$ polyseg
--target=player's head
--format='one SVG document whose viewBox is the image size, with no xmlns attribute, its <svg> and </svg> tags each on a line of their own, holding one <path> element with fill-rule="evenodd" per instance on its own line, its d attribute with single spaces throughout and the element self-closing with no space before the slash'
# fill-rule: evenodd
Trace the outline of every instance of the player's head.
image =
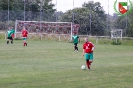
<svg viewBox="0 0 133 88">
<path fill-rule="evenodd" d="M 13 29 L 13 26 L 9 27 L 12 29 Z"/>
<path fill-rule="evenodd" d="M 87 42 L 90 40 L 88 38 L 84 38 L 84 41 Z"/>
<path fill-rule="evenodd" d="M 76 32 L 74 32 L 74 35 L 76 35 Z"/>
</svg>

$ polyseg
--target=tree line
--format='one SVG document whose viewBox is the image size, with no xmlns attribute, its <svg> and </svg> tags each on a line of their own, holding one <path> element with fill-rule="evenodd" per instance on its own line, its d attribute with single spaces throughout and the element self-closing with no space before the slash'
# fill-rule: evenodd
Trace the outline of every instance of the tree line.
<svg viewBox="0 0 133 88">
<path fill-rule="evenodd" d="M 113 16 L 106 14 L 100 2 L 96 2 L 92 1 L 84 2 L 84 4 L 79 8 L 75 8 L 71 10 L 69 10 L 65 12 L 60 12 L 62 11 L 57 12 L 55 8 L 54 10 L 55 5 L 52 2 L 52 0 L 9 0 L 10 1 L 8 4 L 8 0 L 4 0 L 0 0 L 0 11 L 7 11 L 8 9 L 11 11 L 16 11 L 14 12 L 20 11 L 24 11 L 24 8 L 26 12 L 32 12 L 31 14 L 39 12 L 38 13 L 37 15 L 39 15 L 41 11 L 42 12 L 42 16 L 40 17 L 45 18 L 41 20 L 44 21 L 54 21 L 61 22 L 59 21 L 68 22 L 72 22 L 80 25 L 80 28 L 79 33 L 82 34 L 92 35 L 99 36 L 105 36 L 110 34 L 111 29 L 123 29 L 124 31 L 125 36 L 128 36 L 133 37 L 133 10 L 126 16 L 118 16 L 118 15 L 114 13 Z M 32 16 L 34 17 L 30 17 L 34 20 L 39 19 L 39 16 Z M 0 14 L 0 19 L 3 23 L 3 20 L 5 23 L 5 20 L 1 19 L 3 16 L 4 15 Z M 48 20 L 48 18 L 52 18 L 52 20 Z M 24 17 L 19 15 L 21 19 L 22 18 Z M 16 19 L 12 19 L 10 20 L 15 21 Z M 25 20 L 28 20 L 28 16 L 27 19 Z M 30 13 L 25 13 L 28 14 Z M 18 19 L 20 18 L 16 18 Z"/>
</svg>

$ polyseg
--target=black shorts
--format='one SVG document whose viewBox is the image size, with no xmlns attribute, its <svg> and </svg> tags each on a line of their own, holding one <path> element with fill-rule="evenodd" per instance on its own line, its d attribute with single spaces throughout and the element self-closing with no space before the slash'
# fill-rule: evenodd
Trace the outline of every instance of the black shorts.
<svg viewBox="0 0 133 88">
<path fill-rule="evenodd" d="M 74 46 L 77 46 L 77 43 L 74 43 Z"/>
<path fill-rule="evenodd" d="M 11 37 L 7 37 L 7 39 L 12 40 L 14 39 Z"/>
</svg>

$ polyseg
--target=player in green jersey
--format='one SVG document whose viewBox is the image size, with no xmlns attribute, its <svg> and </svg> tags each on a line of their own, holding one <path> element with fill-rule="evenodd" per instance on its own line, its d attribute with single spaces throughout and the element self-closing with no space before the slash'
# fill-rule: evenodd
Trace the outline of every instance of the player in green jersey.
<svg viewBox="0 0 133 88">
<path fill-rule="evenodd" d="M 12 44 L 14 39 L 15 30 L 12 25 L 11 29 L 12 35 L 11 34 L 12 38 Z"/>
<path fill-rule="evenodd" d="M 8 45 L 10 40 L 12 45 L 13 44 L 13 40 L 12 36 L 13 32 L 9 26 L 9 30 L 7 32 L 7 43 Z"/>
<path fill-rule="evenodd" d="M 72 37 L 72 38 L 74 45 L 74 51 L 78 51 L 78 46 L 77 45 L 80 41 L 80 40 L 79 36 L 75 33 L 74 34 Z"/>
</svg>

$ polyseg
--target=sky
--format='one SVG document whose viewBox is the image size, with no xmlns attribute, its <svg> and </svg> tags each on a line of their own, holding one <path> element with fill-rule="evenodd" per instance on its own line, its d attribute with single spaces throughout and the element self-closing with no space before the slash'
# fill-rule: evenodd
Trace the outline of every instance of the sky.
<svg viewBox="0 0 133 88">
<path fill-rule="evenodd" d="M 115 14 L 114 7 L 114 3 L 116 0 L 54 0 L 52 2 L 53 4 L 54 2 L 55 6 L 57 1 L 57 6 L 54 7 L 58 10 L 56 11 L 60 11 L 64 12 L 68 10 L 73 9 L 73 6 L 75 8 L 82 7 L 82 4 L 85 2 L 92 1 L 96 2 L 100 2 L 102 7 L 103 7 L 103 8 L 105 12 L 106 13 L 110 13 L 108 14 L 113 15 L 114 12 Z M 108 6 L 108 1 L 109 1 L 109 5 Z M 73 2 L 73 1 L 74 1 L 74 5 Z"/>
</svg>

